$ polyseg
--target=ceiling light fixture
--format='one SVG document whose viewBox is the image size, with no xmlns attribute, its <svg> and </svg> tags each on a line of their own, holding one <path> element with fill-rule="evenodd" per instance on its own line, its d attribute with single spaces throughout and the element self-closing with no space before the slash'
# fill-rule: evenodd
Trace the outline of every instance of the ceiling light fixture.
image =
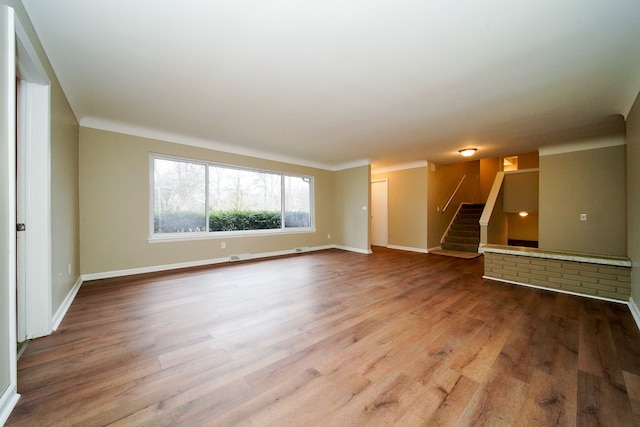
<svg viewBox="0 0 640 427">
<path fill-rule="evenodd" d="M 467 157 L 472 156 L 477 150 L 477 148 L 467 148 L 459 150 L 459 152 L 462 156 Z"/>
<path fill-rule="evenodd" d="M 522 212 L 519 212 L 519 216 L 521 217 L 525 217 L 528 216 L 528 212 L 524 211 L 520 211 Z"/>
</svg>

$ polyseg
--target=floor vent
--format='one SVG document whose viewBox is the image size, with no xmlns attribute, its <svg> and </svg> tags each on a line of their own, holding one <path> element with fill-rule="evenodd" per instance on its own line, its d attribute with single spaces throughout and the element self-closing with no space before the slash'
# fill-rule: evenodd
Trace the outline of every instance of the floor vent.
<svg viewBox="0 0 640 427">
<path fill-rule="evenodd" d="M 297 247 L 299 248 L 295 248 L 295 253 L 301 253 L 308 252 L 310 250 L 309 247 Z"/>
<path fill-rule="evenodd" d="M 231 260 L 229 261 L 238 261 L 247 260 L 251 259 L 251 254 L 249 253 L 244 253 L 246 254 L 241 254 L 231 255 L 229 259 Z"/>
</svg>

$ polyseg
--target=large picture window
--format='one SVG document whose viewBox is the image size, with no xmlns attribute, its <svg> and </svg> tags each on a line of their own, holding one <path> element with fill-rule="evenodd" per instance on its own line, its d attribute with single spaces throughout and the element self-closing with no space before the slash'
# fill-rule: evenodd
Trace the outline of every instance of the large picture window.
<svg viewBox="0 0 640 427">
<path fill-rule="evenodd" d="M 282 231 L 309 230 L 313 228 L 312 206 L 313 196 L 313 177 L 294 175 L 271 171 L 264 171 L 162 156 L 152 155 L 151 159 L 152 175 L 152 236 L 185 236 L 210 233 L 248 233 L 260 230 Z"/>
</svg>

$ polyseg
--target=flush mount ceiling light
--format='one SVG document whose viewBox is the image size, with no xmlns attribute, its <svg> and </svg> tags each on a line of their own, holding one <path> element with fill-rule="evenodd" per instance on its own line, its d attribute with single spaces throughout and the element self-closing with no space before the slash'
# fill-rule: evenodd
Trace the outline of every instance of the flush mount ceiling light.
<svg viewBox="0 0 640 427">
<path fill-rule="evenodd" d="M 524 211 L 520 211 L 522 212 L 519 212 L 519 216 L 524 217 L 528 216 L 528 212 Z"/>
<path fill-rule="evenodd" d="M 467 157 L 472 156 L 477 150 L 477 148 L 467 148 L 459 150 L 459 152 L 462 156 Z"/>
</svg>

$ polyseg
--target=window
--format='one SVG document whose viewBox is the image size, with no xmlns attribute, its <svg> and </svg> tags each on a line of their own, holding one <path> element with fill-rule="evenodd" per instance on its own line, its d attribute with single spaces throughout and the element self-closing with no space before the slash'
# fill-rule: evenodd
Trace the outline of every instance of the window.
<svg viewBox="0 0 640 427">
<path fill-rule="evenodd" d="M 312 209 L 313 177 L 293 175 L 270 171 L 265 171 L 151 155 L 152 175 L 153 236 L 192 236 L 197 234 L 230 232 L 247 233 L 263 230 L 279 231 L 310 230 L 313 226 Z"/>
</svg>

